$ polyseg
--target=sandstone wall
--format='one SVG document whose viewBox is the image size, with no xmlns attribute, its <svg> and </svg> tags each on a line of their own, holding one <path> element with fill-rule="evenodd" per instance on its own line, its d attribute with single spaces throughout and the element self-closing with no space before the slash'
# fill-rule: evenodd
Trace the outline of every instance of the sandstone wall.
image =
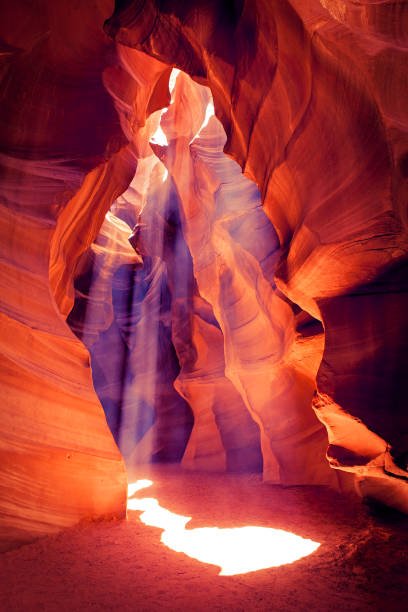
<svg viewBox="0 0 408 612">
<path fill-rule="evenodd" d="M 407 327 L 406 136 L 407 125 L 406 90 L 407 42 L 403 26 L 407 19 L 407 7 L 404 3 L 290 2 L 252 2 L 160 3 L 143 3 L 133 2 L 119 8 L 104 28 L 116 40 L 180 68 L 212 89 L 216 114 L 222 122 L 228 137 L 225 149 L 259 186 L 265 209 L 278 234 L 283 255 L 275 274 L 277 286 L 289 301 L 322 323 L 325 330 L 324 354 L 317 375 L 313 405 L 319 419 L 326 425 L 330 444 L 327 457 L 333 467 L 355 473 L 362 493 L 407 509 L 406 459 L 408 426 L 402 379 L 406 366 Z"/>
<path fill-rule="evenodd" d="M 248 209 L 225 210 L 219 197 L 220 179 L 209 153 L 218 128 L 214 118 L 195 142 L 190 142 L 203 120 L 186 102 L 205 96 L 180 79 L 177 102 L 167 117 L 168 147 L 154 150 L 170 174 L 180 217 L 176 225 L 191 258 L 188 289 L 176 291 L 177 273 L 166 280 L 174 299 L 166 335 L 179 364 L 176 389 L 190 405 L 196 420 L 183 460 L 191 468 L 231 469 L 246 448 L 246 467 L 259 465 L 259 437 L 266 480 L 290 484 L 322 482 L 336 486 L 335 470 L 353 473 L 360 493 L 407 511 L 408 414 L 405 408 L 405 374 L 407 367 L 407 36 L 408 4 L 400 2 L 294 1 L 117 2 L 101 0 L 91 6 L 9 4 L 2 18 L 0 37 L 1 215 L 1 384 L 3 403 L 0 442 L 0 540 L 3 549 L 91 516 L 124 516 L 126 471 L 93 388 L 89 353 L 66 324 L 75 300 L 75 285 L 109 210 L 131 183 L 138 163 L 152 156 L 149 141 L 158 124 L 157 110 L 169 104 L 168 78 L 174 65 L 211 90 L 217 115 L 227 135 L 225 150 L 259 188 L 263 209 L 277 234 L 266 235 Z M 145 210 L 146 220 L 154 219 L 154 198 Z M 171 270 L 175 251 L 169 248 L 165 265 Z M 160 435 L 165 437 L 166 410 L 161 415 Z M 152 235 L 145 234 L 145 247 L 152 250 Z M 240 231 L 239 217 L 247 219 L 247 227 Z"/>
</svg>

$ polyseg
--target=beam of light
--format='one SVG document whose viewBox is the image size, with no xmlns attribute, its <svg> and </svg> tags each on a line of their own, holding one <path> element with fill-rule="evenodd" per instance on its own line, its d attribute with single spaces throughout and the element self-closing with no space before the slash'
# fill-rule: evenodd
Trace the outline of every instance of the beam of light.
<svg viewBox="0 0 408 612">
<path fill-rule="evenodd" d="M 206 108 L 205 118 L 204 119 L 203 123 L 200 128 L 199 132 L 200 132 L 207 126 L 209 121 L 211 117 L 215 115 L 215 111 L 214 106 L 212 102 L 209 102 Z"/>
<path fill-rule="evenodd" d="M 162 507 L 155 498 L 128 498 L 128 510 L 142 511 L 140 519 L 145 525 L 162 528 L 161 542 L 174 551 L 183 553 L 202 562 L 215 565 L 221 568 L 220 574 L 225 576 L 241 574 L 291 563 L 314 552 L 321 544 L 282 530 L 256 526 L 249 526 L 233 528 L 223 528 L 211 527 L 192 529 L 184 528 L 191 518 L 173 513 Z M 129 496 L 153 483 L 147 479 L 129 485 Z"/>
<path fill-rule="evenodd" d="M 190 143 L 191 144 L 199 138 L 201 133 L 205 128 L 208 124 L 211 117 L 215 115 L 215 111 L 213 102 L 211 101 L 207 104 L 205 116 L 202 124 L 196 135 L 193 138 Z"/>
<path fill-rule="evenodd" d="M 164 107 L 160 112 L 160 117 L 159 124 L 156 130 L 149 140 L 149 142 L 163 146 L 168 146 L 168 143 L 167 138 L 161 127 L 161 119 L 164 113 L 168 112 L 168 107 Z"/>
<path fill-rule="evenodd" d="M 111 227 L 116 229 L 120 232 L 128 234 L 129 232 L 129 226 L 126 222 L 119 218 L 115 216 L 115 214 L 111 211 L 113 210 L 108 210 L 108 211 L 105 216 L 105 219 L 110 223 Z"/>
<path fill-rule="evenodd" d="M 180 70 L 174 67 L 170 75 L 169 84 L 169 89 L 171 95 L 173 91 L 176 83 L 177 78 L 180 73 Z M 172 100 L 171 104 L 173 102 Z"/>
</svg>

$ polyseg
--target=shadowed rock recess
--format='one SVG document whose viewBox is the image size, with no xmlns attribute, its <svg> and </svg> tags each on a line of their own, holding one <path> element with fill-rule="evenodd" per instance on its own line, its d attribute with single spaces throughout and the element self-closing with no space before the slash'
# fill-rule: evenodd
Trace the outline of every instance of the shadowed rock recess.
<svg viewBox="0 0 408 612">
<path fill-rule="evenodd" d="M 204 471 L 261 472 L 266 482 L 283 485 L 327 485 L 348 495 L 354 492 L 408 513 L 408 418 L 405 383 L 408 361 L 407 203 L 408 199 L 408 3 L 337 0 L 156 0 L 80 3 L 43 2 L 40 7 L 18 0 L 4 7 L 0 28 L 1 302 L 0 547 L 3 551 L 86 518 L 126 516 L 126 470 L 151 462 L 180 462 L 184 468 Z"/>
</svg>

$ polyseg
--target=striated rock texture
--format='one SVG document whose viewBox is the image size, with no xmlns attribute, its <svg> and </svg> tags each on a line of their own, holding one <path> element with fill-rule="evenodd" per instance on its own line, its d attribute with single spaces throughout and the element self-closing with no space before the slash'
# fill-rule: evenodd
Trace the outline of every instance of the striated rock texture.
<svg viewBox="0 0 408 612">
<path fill-rule="evenodd" d="M 343 0 L 202 0 L 173 2 L 153 0 L 70 4 L 43 2 L 40 9 L 19 0 L 6 6 L 0 27 L 1 303 L 1 385 L 3 404 L 0 432 L 0 545 L 4 549 L 90 516 L 124 516 L 126 499 L 126 475 L 122 455 L 130 465 L 145 460 L 180 460 L 189 469 L 262 470 L 267 481 L 285 484 L 319 483 L 348 486 L 347 472 L 354 475 L 359 492 L 408 512 L 408 425 L 404 381 L 408 357 L 407 343 L 408 59 L 408 4 L 389 0 L 379 3 Z M 168 83 L 174 65 L 189 75 L 178 76 L 171 101 Z M 222 156 L 222 147 L 259 189 L 242 177 L 236 164 Z M 216 117 L 209 118 L 211 101 L 211 91 Z M 167 139 L 155 137 L 159 124 Z"/>
<path fill-rule="evenodd" d="M 90 517 L 125 516 L 127 479 L 123 460 L 113 439 L 92 384 L 89 353 L 71 331 L 65 320 L 74 304 L 74 273 L 79 259 L 95 239 L 112 203 L 129 185 L 136 167 L 137 148 L 125 138 L 110 96 L 103 85 L 102 72 L 116 61 L 115 45 L 103 32 L 103 23 L 113 10 L 113 3 L 102 1 L 87 7 L 46 3 L 38 10 L 21 2 L 10 4 L 2 14 L 0 119 L 1 133 L 1 264 L 1 369 L 2 415 L 0 429 L 0 548 L 4 549 Z M 147 58 L 151 67 L 148 79 L 151 88 L 143 88 L 140 97 L 140 117 L 156 104 L 161 90 L 157 84 L 167 67 Z"/>
<path fill-rule="evenodd" d="M 334 484 L 336 477 L 324 460 L 327 438 L 324 428 L 311 409 L 311 400 L 314 389 L 314 372 L 305 375 L 293 362 L 291 353 L 295 340 L 295 318 L 291 307 L 277 295 L 273 273 L 280 250 L 276 234 L 260 205 L 259 193 L 255 186 L 241 175 L 239 166 L 222 154 L 225 134 L 218 120 L 213 116 L 196 136 L 187 131 L 186 112 L 180 112 L 201 88 L 181 73 L 176 82 L 174 102 L 162 120 L 162 127 L 169 140 L 168 148 L 151 145 L 167 166 L 175 182 L 180 199 L 184 235 L 192 256 L 193 270 L 199 293 L 211 306 L 222 335 L 224 344 L 222 368 L 249 414 L 259 426 L 264 478 L 270 482 L 286 484 Z M 177 387 L 187 393 L 195 377 L 184 379 L 182 370 Z M 238 410 L 235 406 L 228 416 L 229 421 L 237 420 Z M 232 404 L 224 396 L 218 404 Z"/>
<path fill-rule="evenodd" d="M 73 304 L 72 270 L 78 255 L 93 239 L 95 231 L 111 201 L 127 185 L 129 166 L 122 153 L 110 154 L 111 143 L 122 138 L 111 102 L 100 81 L 100 73 L 113 46 L 100 30 L 111 9 L 110 3 L 100 3 L 96 10 L 68 9 L 51 4 L 40 12 L 18 1 L 3 11 L 1 29 L 1 87 L 0 100 L 1 148 L 1 222 L 1 366 L 0 370 L 2 405 L 0 432 L 0 549 L 7 548 L 74 523 L 85 517 L 124 516 L 126 509 L 126 476 L 123 461 L 113 441 L 92 386 L 88 353 L 72 333 L 63 318 Z"/>
<path fill-rule="evenodd" d="M 317 373 L 313 406 L 319 419 L 326 425 L 329 438 L 328 460 L 333 467 L 356 473 L 361 492 L 408 510 L 407 460 L 408 420 L 402 383 L 407 364 L 407 234 L 406 230 L 407 82 L 406 24 L 408 12 L 406 3 L 326 2 L 230 2 L 160 3 L 152 1 L 120 3 L 104 29 L 120 43 L 128 45 L 179 68 L 211 88 L 216 112 L 228 135 L 225 150 L 242 166 L 244 173 L 258 184 L 265 210 L 278 234 L 282 254 L 275 275 L 278 288 L 290 302 L 322 323 L 325 331 L 323 357 Z M 251 376 L 238 361 L 230 377 Z M 288 404 L 288 396 L 280 398 L 283 411 Z M 281 315 L 277 314 L 273 324 L 278 326 Z"/>
</svg>

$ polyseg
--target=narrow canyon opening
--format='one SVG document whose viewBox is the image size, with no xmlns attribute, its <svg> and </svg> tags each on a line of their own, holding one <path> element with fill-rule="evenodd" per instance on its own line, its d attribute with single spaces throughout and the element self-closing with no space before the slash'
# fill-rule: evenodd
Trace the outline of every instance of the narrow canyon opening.
<svg viewBox="0 0 408 612">
<path fill-rule="evenodd" d="M 351 0 L 99 0 L 75 3 L 13 1 L 5 4 L 0 29 L 0 373 L 2 397 L 0 428 L 0 609 L 11 610 L 186 610 L 403 609 L 406 599 L 408 413 L 405 388 L 408 355 L 407 216 L 407 3 Z M 302 546 L 292 555 L 292 542 Z"/>
<path fill-rule="evenodd" d="M 168 79 L 171 95 L 168 106 L 151 113 L 139 135 L 137 169 L 128 189 L 114 201 L 93 244 L 82 255 L 75 269 L 75 302 L 67 322 L 89 351 L 94 387 L 104 409 L 107 421 L 128 468 L 151 462 L 179 462 L 188 469 L 263 473 L 265 481 L 277 484 L 326 484 L 339 488 L 338 477 L 326 462 L 327 433 L 310 406 L 323 350 L 324 338 L 322 324 L 285 297 L 275 286 L 274 272 L 280 256 L 279 239 L 262 206 L 257 186 L 243 175 L 239 165 L 223 153 L 227 135 L 215 115 L 211 91 L 175 68 Z"/>
<path fill-rule="evenodd" d="M 251 323 L 261 318 L 273 331 L 275 314 L 268 303 L 262 304 L 263 295 L 256 285 L 264 284 L 266 290 L 275 291 L 273 273 L 279 254 L 279 243 L 272 225 L 262 209 L 259 192 L 254 184 L 243 176 L 240 167 L 223 153 L 226 135 L 215 115 L 210 90 L 174 68 L 170 78 L 171 101 L 168 108 L 156 111 L 147 119 L 142 148 L 146 154 L 138 162 L 136 173 L 127 190 L 115 200 L 103 223 L 97 239 L 81 257 L 75 273 L 75 303 L 67 321 L 71 328 L 89 350 L 94 386 L 103 407 L 111 431 L 128 466 L 162 461 L 179 462 L 192 469 L 262 472 L 262 457 L 259 427 L 265 428 L 256 407 L 243 399 L 227 350 L 234 334 L 251 334 Z M 261 346 L 257 355 L 248 356 L 248 364 L 258 360 L 261 368 L 265 351 Z M 274 349 L 277 355 L 284 351 L 284 340 L 277 336 Z M 242 304 L 242 296 L 246 291 L 248 304 Z M 245 274 L 245 266 L 254 268 Z"/>
<path fill-rule="evenodd" d="M 137 168 L 128 188 L 114 201 L 93 244 L 82 254 L 74 273 L 75 301 L 67 322 L 89 352 L 94 386 L 116 443 L 126 463 L 129 483 L 128 511 L 143 511 L 141 521 L 164 530 L 160 540 L 172 549 L 221 567 L 221 575 L 234 575 L 290 563 L 318 549 L 319 543 L 280 529 L 251 525 L 219 527 L 212 524 L 198 529 L 184 529 L 190 519 L 163 509 L 155 498 L 136 498 L 135 493 L 153 482 L 140 479 L 150 464 L 180 464 L 180 468 L 201 472 L 259 474 L 273 484 L 304 484 L 305 465 L 290 472 L 292 456 L 283 457 L 282 443 L 297 437 L 300 449 L 306 440 L 308 458 L 320 451 L 318 470 L 309 468 L 310 484 L 330 484 L 336 489 L 337 482 L 324 457 L 325 429 L 315 416 L 310 403 L 315 380 L 304 380 L 291 354 L 307 337 L 312 344 L 316 371 L 323 352 L 322 324 L 293 304 L 275 287 L 274 272 L 280 256 L 279 237 L 263 209 L 257 185 L 243 175 L 240 166 L 223 152 L 227 136 L 215 113 L 210 89 L 193 81 L 188 75 L 174 68 L 169 77 L 170 104 L 148 116 L 140 142 Z M 294 382 L 308 388 L 306 397 L 295 397 L 286 418 L 281 417 L 277 440 L 273 439 L 276 414 L 283 411 L 280 398 Z M 308 357 L 307 352 L 296 358 L 298 362 Z M 273 390 L 265 397 L 265 386 Z"/>
</svg>

